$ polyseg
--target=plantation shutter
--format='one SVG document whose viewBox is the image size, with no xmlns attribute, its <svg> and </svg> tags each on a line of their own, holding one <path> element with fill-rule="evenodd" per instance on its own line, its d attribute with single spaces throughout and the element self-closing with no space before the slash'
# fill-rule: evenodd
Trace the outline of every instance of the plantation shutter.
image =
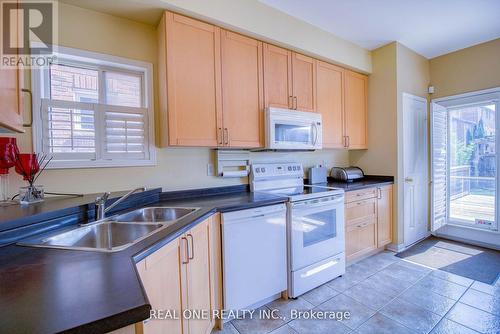
<svg viewBox="0 0 500 334">
<path fill-rule="evenodd" d="M 149 159 L 149 140 L 148 135 L 149 131 L 148 118 L 148 111 L 146 108 L 124 107 L 111 106 L 103 106 L 104 110 L 103 114 L 104 120 L 104 134 L 105 142 L 102 155 L 104 159 L 123 160 Z"/>
<path fill-rule="evenodd" d="M 45 152 L 49 154 L 58 160 L 96 160 L 96 138 L 97 136 L 95 124 L 96 114 L 95 109 L 95 105 L 90 103 L 43 99 L 41 106 L 42 111 L 41 115 L 42 119 L 42 144 Z"/>
<path fill-rule="evenodd" d="M 432 146 L 431 150 L 432 172 L 432 209 L 431 230 L 435 231 L 445 225 L 447 221 L 447 211 L 448 213 L 447 202 L 448 186 L 447 182 L 448 176 L 447 146 L 448 142 L 448 127 L 447 108 L 432 102 L 431 134 Z"/>
</svg>

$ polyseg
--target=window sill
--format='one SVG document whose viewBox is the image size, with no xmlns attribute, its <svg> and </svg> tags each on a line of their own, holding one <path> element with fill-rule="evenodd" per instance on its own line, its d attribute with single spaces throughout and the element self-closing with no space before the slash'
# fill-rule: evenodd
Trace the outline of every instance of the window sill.
<svg viewBox="0 0 500 334">
<path fill-rule="evenodd" d="M 51 170 L 66 169 L 82 169 L 105 168 L 113 168 L 136 167 L 149 167 L 156 166 L 157 164 L 156 160 L 150 160 L 148 161 L 83 161 L 79 162 L 75 161 L 55 161 L 51 162 L 47 168 Z"/>
</svg>

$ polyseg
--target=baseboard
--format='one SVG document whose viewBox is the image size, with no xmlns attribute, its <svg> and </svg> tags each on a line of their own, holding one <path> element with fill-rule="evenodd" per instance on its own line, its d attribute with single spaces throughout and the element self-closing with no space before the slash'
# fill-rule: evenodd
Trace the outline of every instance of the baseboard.
<svg viewBox="0 0 500 334">
<path fill-rule="evenodd" d="M 399 244 L 391 243 L 386 246 L 388 251 L 389 250 L 398 253 L 405 250 L 407 247 L 404 246 L 404 244 Z"/>
</svg>

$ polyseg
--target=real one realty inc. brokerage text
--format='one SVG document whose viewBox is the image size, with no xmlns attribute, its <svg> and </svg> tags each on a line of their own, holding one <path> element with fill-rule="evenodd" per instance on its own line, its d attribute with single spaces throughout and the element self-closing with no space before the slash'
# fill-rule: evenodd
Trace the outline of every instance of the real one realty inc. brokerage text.
<svg viewBox="0 0 500 334">
<path fill-rule="evenodd" d="M 186 319 L 201 320 L 220 319 L 224 320 L 243 319 L 287 319 L 287 316 L 282 314 L 278 309 L 230 310 L 196 310 L 186 309 L 182 311 L 174 310 L 166 310 L 152 309 L 150 312 L 150 320 L 173 320 Z M 308 310 L 292 309 L 288 312 L 289 319 L 333 320 L 348 320 L 351 316 L 350 312 L 344 310 L 340 311 Z"/>
</svg>

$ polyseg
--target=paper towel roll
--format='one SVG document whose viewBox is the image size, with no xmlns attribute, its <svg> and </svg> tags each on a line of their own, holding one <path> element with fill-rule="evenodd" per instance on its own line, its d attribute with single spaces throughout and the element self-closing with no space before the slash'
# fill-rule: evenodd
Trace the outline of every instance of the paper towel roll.
<svg viewBox="0 0 500 334">
<path fill-rule="evenodd" d="M 239 178 L 248 176 L 248 171 L 246 170 L 242 170 L 238 171 L 223 171 L 222 176 L 224 178 Z"/>
</svg>

